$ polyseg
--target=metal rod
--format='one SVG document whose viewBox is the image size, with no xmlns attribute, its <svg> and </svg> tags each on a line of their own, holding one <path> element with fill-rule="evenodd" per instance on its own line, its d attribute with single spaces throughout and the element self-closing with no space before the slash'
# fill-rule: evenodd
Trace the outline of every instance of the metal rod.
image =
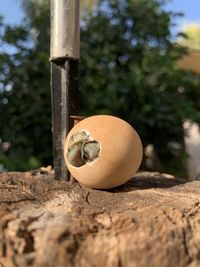
<svg viewBox="0 0 200 267">
<path fill-rule="evenodd" d="M 51 59 L 56 61 L 60 59 L 66 58 L 70 58 L 74 60 L 79 60 L 80 56 L 80 0 L 51 0 L 51 55 Z"/>
<path fill-rule="evenodd" d="M 79 79 L 78 74 L 80 38 L 79 21 L 80 5 L 79 0 L 51 0 L 51 54 L 50 58 L 51 62 L 51 84 L 52 106 L 52 121 L 53 143 L 54 165 L 56 179 L 69 180 L 70 176 L 66 168 L 63 155 L 64 151 L 64 140 L 68 132 L 73 126 L 73 121 L 69 116 L 76 114 L 77 110 L 78 96 L 78 91 Z"/>
</svg>

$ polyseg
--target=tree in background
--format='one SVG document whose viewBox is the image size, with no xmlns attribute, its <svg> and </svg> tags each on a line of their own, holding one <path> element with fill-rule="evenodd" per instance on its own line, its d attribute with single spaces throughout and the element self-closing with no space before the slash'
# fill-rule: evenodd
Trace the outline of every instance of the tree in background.
<svg viewBox="0 0 200 267">
<path fill-rule="evenodd" d="M 6 170 L 23 170 L 32 169 L 45 164 L 51 163 L 52 158 L 51 129 L 51 115 L 49 61 L 49 10 L 48 5 L 42 5 L 41 9 L 30 6 L 30 10 L 26 7 L 26 12 L 28 15 L 21 26 L 12 27 L 4 24 L 1 19 L 1 41 L 0 72 L 0 115 L 0 137 L 1 141 L 0 152 L 0 162 Z"/>
<path fill-rule="evenodd" d="M 80 88 L 81 100 L 81 111 L 83 115 L 102 114 L 113 114 L 119 116 L 128 121 L 137 129 L 142 139 L 146 156 L 142 167 L 184 175 L 184 164 L 185 160 L 183 122 L 188 118 L 200 123 L 200 114 L 193 93 L 197 96 L 199 81 L 198 75 L 178 69 L 176 61 L 186 53 L 185 49 L 172 41 L 170 29 L 175 14 L 164 10 L 164 2 L 157 0 L 102 0 L 97 2 L 93 9 L 83 14 L 81 25 L 81 61 L 80 70 L 81 84 Z M 14 29 L 3 25 L 3 40 L 5 44 L 15 46 L 15 52 L 11 54 L 1 52 L 0 65 L 0 73 L 7 73 L 1 78 L 2 88 L 0 94 L 0 112 L 5 115 L 0 118 L 0 136 L 3 142 L 9 142 L 12 146 L 0 155 L 0 159 L 6 169 L 27 169 L 36 167 L 42 164 L 51 163 L 51 137 L 50 126 L 51 122 L 50 109 L 49 66 L 48 62 L 49 52 L 49 6 L 47 0 L 35 1 L 26 1 L 25 11 L 28 16 L 23 26 Z M 12 85 L 6 89 L 7 83 Z M 150 154 L 154 160 L 149 160 Z"/>
<path fill-rule="evenodd" d="M 86 18 L 82 29 L 81 74 L 82 81 L 81 89 L 83 108 L 86 114 L 99 113 L 108 113 L 117 115 L 127 120 L 136 127 L 143 141 L 147 156 L 153 152 L 155 161 L 148 161 L 150 168 L 165 171 L 174 171 L 182 175 L 186 158 L 184 151 L 184 142 L 183 121 L 188 117 L 199 120 L 199 111 L 194 109 L 194 99 L 190 96 L 198 88 L 199 78 L 191 73 L 178 69 L 176 62 L 186 53 L 185 49 L 172 41 L 170 27 L 176 14 L 169 13 L 163 10 L 163 1 L 150 1 L 146 0 L 140 1 L 102 1 L 96 10 L 95 14 Z"/>
</svg>

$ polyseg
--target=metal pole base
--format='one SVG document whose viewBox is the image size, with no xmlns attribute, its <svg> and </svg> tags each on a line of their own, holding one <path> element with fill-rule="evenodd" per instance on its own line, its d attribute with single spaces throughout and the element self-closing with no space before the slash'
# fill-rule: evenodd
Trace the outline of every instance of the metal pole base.
<svg viewBox="0 0 200 267">
<path fill-rule="evenodd" d="M 70 178 L 69 172 L 67 171 L 66 166 L 64 160 L 64 141 L 67 134 L 73 126 L 73 119 L 70 118 L 70 114 L 76 114 L 76 110 L 78 99 L 78 65 L 79 61 L 65 59 L 65 60 L 51 62 L 51 82 L 52 110 L 52 121 L 53 143 L 54 165 L 55 174 L 55 178 L 61 180 L 69 180 Z"/>
</svg>

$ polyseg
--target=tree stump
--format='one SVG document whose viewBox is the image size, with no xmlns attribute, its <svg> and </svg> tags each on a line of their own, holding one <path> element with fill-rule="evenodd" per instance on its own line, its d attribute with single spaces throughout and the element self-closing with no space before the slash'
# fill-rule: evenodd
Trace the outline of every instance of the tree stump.
<svg viewBox="0 0 200 267">
<path fill-rule="evenodd" d="M 35 172 L 28 172 L 22 173 L 17 172 L 13 173 L 0 173 L 0 267 L 7 267 L 75 267 L 176 267 L 194 267 L 200 266 L 200 215 L 199 211 L 200 203 L 200 181 L 187 181 L 175 178 L 166 174 L 143 172 L 138 174 L 126 184 L 118 188 L 107 191 L 87 189 L 76 182 L 71 183 L 54 180 L 53 174 L 43 174 Z"/>
</svg>

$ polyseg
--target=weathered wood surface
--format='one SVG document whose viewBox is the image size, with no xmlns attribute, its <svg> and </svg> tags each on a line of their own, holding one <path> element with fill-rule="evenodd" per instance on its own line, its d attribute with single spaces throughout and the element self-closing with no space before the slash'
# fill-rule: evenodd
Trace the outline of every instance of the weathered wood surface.
<svg viewBox="0 0 200 267">
<path fill-rule="evenodd" d="M 182 267 L 195 267 L 200 266 L 200 182 L 175 179 L 167 175 L 156 173 L 139 173 L 129 182 L 125 185 L 116 189 L 105 191 L 85 189 L 77 183 L 70 183 L 54 180 L 52 174 L 28 173 L 9 173 L 0 174 L 0 267 L 56 267 L 72 266 L 85 267 Z"/>
</svg>

